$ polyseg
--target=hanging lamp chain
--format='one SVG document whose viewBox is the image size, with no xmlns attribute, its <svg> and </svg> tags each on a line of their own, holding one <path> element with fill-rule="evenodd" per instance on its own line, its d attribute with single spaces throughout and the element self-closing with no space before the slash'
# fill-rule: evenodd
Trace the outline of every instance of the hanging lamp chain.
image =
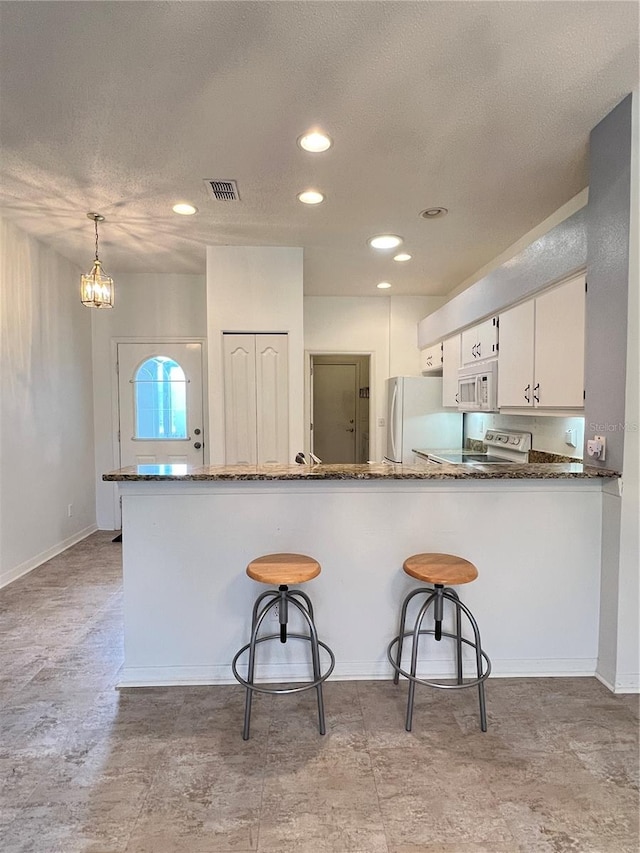
<svg viewBox="0 0 640 853">
<path fill-rule="evenodd" d="M 98 253 L 98 245 L 99 241 L 98 232 L 98 220 L 97 218 L 98 217 L 94 218 L 95 230 L 95 260 L 97 261 L 99 260 Z"/>
</svg>

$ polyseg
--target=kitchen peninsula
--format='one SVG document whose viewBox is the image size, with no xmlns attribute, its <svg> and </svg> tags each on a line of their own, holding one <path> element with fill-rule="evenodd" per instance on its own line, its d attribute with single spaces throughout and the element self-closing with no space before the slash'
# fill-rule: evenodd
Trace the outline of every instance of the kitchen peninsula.
<svg viewBox="0 0 640 853">
<path fill-rule="evenodd" d="M 247 640 L 251 606 L 261 589 L 244 574 L 247 563 L 261 554 L 285 551 L 308 553 L 322 564 L 322 575 L 310 583 L 319 633 L 336 654 L 335 679 L 391 678 L 385 648 L 396 629 L 398 604 L 411 583 L 401 571 L 404 558 L 420 551 L 448 552 L 467 558 L 477 565 L 480 579 L 460 593 L 476 615 L 495 675 L 594 675 L 598 648 L 602 490 L 618 490 L 617 472 L 569 464 L 492 465 L 489 470 L 471 466 L 330 465 L 208 466 L 197 468 L 163 465 L 123 469 L 104 475 L 103 480 L 118 482 L 122 498 L 125 619 L 125 663 L 121 676 L 121 686 L 234 682 L 229 661 Z M 304 647 L 292 642 L 270 661 L 267 648 L 261 677 L 277 681 L 307 677 Z M 445 643 L 429 652 L 431 675 L 451 672 L 451 650 Z"/>
</svg>

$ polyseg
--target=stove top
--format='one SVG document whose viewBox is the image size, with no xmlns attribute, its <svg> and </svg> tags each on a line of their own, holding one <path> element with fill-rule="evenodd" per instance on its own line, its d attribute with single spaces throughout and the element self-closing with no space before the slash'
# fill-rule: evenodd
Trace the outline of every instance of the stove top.
<svg viewBox="0 0 640 853">
<path fill-rule="evenodd" d="M 498 429 L 490 429 L 485 432 L 484 441 L 487 452 L 481 453 L 470 451 L 452 451 L 448 450 L 428 452 L 429 461 L 453 464 L 522 464 L 528 462 L 528 457 L 531 446 L 531 434 L 517 431 Z"/>
<path fill-rule="evenodd" d="M 435 461 L 445 462 L 451 464 L 458 464 L 479 462 L 486 463 L 490 463 L 515 464 L 514 460 L 502 458 L 494 455 L 480 453 L 456 452 L 451 453 L 444 453 L 440 454 L 434 453 L 429 453 L 429 458 Z"/>
</svg>

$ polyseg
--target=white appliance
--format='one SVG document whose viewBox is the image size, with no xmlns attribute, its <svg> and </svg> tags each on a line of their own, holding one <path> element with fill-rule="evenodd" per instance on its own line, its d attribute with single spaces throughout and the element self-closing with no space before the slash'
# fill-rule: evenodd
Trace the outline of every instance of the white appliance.
<svg viewBox="0 0 640 853">
<path fill-rule="evenodd" d="M 442 377 L 393 377 L 387 380 L 387 450 L 384 460 L 404 464 L 412 464 L 414 460 L 413 448 L 428 447 L 454 448 L 462 446 L 462 415 L 442 408 Z"/>
<path fill-rule="evenodd" d="M 458 410 L 462 412 L 486 412 L 497 411 L 497 378 L 498 362 L 496 358 L 480 364 L 474 364 L 458 369 Z"/>
<path fill-rule="evenodd" d="M 483 440 L 487 452 L 480 452 L 463 450 L 456 452 L 434 451 L 425 452 L 428 462 L 435 463 L 462 464 L 476 466 L 499 464 L 527 464 L 531 447 L 532 433 L 494 428 L 487 430 Z"/>
</svg>

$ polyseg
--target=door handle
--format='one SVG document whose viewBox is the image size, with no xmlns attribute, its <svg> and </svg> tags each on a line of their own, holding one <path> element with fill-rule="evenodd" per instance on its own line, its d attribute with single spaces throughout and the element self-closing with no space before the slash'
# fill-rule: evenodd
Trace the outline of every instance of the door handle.
<svg viewBox="0 0 640 853">
<path fill-rule="evenodd" d="M 350 428 L 346 428 L 346 431 L 352 433 L 356 430 L 352 427 Z"/>
<path fill-rule="evenodd" d="M 194 444 L 194 448 L 198 450 L 201 449 L 202 445 L 201 442 L 195 442 Z"/>
</svg>

